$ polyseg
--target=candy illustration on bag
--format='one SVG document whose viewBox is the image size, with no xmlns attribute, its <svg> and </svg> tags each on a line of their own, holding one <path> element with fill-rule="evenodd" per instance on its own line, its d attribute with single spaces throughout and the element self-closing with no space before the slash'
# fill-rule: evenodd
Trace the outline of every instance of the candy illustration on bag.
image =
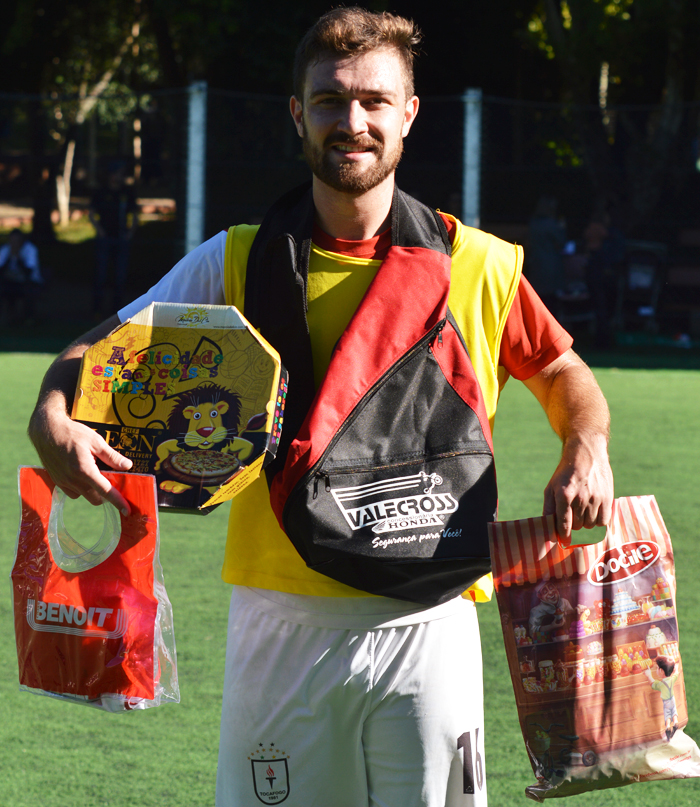
<svg viewBox="0 0 700 807">
<path fill-rule="evenodd" d="M 700 748 L 683 730 L 688 721 L 676 609 L 674 560 L 671 541 L 653 496 L 616 499 L 612 522 L 602 543 L 564 548 L 558 543 L 553 516 L 490 524 L 494 581 L 521 728 L 537 783 L 526 788 L 526 795 L 536 801 L 643 781 L 700 776 Z"/>
<path fill-rule="evenodd" d="M 11 574 L 20 689 L 117 712 L 151 707 L 179 700 L 171 606 L 164 585 L 159 559 L 157 494 L 153 475 L 104 473 L 128 501 L 132 510 L 130 517 L 120 516 L 114 507 L 104 504 L 105 524 L 101 534 L 87 547 L 67 533 L 63 520 L 64 495 L 53 483 L 44 469 L 24 467 L 19 469 L 21 516 L 15 560 Z"/>
</svg>

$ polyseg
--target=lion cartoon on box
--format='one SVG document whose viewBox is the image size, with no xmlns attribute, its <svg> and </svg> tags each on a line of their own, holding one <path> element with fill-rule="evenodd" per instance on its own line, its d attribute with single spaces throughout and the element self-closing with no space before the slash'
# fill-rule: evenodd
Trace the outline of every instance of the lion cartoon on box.
<svg viewBox="0 0 700 807">
<path fill-rule="evenodd" d="M 253 416 L 248 422 L 243 436 L 238 435 L 238 426 L 241 409 L 240 396 L 214 383 L 206 383 L 174 396 L 174 405 L 167 419 L 167 424 L 171 438 L 158 445 L 155 471 L 170 477 L 160 483 L 160 489 L 176 494 L 190 490 L 197 481 L 213 492 L 224 479 L 253 455 L 257 455 L 260 442 L 267 435 L 251 433 L 265 425 L 267 418 L 265 413 Z"/>
</svg>

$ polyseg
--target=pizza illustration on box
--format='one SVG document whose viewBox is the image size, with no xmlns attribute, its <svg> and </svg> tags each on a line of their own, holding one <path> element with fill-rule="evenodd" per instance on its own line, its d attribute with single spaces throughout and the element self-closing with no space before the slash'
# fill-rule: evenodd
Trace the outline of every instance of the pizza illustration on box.
<svg viewBox="0 0 700 807">
<path fill-rule="evenodd" d="M 267 413 L 256 414 L 249 419 L 242 434 L 238 433 L 241 404 L 240 395 L 213 383 L 205 383 L 172 397 L 173 406 L 167 419 L 169 437 L 156 447 L 157 459 L 154 470 L 159 478 L 159 489 L 175 494 L 181 494 L 197 486 L 213 492 L 250 458 L 258 455 L 264 446 L 267 435 L 258 431 L 266 425 Z"/>
</svg>

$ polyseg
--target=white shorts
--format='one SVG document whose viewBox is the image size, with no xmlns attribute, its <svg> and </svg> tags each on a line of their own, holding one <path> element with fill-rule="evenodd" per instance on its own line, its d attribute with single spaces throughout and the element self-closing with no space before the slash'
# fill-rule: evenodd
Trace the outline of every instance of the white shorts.
<svg viewBox="0 0 700 807">
<path fill-rule="evenodd" d="M 429 610 L 382 598 L 334 599 L 296 596 L 234 586 L 230 612 L 216 798 L 216 807 L 250 807 L 258 803 L 305 807 L 482 807 L 487 804 L 484 761 L 482 661 L 475 605 L 461 598 Z M 344 608 L 358 608 L 348 615 Z"/>
</svg>

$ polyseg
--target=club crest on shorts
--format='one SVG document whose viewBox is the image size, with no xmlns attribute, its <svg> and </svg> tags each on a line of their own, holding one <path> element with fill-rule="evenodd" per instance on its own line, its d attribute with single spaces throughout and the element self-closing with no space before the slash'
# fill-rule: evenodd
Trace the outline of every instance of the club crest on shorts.
<svg viewBox="0 0 700 807">
<path fill-rule="evenodd" d="M 458 510 L 458 502 L 449 491 L 435 490 L 444 484 L 442 477 L 435 473 L 428 474 L 422 472 L 409 476 L 391 478 L 354 487 L 332 489 L 333 498 L 353 531 L 368 527 L 376 534 L 405 529 L 444 525 L 444 518 Z"/>
<path fill-rule="evenodd" d="M 287 799 L 290 791 L 289 783 L 288 754 L 275 748 L 275 744 L 271 743 L 269 748 L 264 748 L 262 742 L 258 748 L 249 755 L 252 767 L 253 786 L 257 797 L 262 803 L 272 805 L 279 804 Z"/>
</svg>

